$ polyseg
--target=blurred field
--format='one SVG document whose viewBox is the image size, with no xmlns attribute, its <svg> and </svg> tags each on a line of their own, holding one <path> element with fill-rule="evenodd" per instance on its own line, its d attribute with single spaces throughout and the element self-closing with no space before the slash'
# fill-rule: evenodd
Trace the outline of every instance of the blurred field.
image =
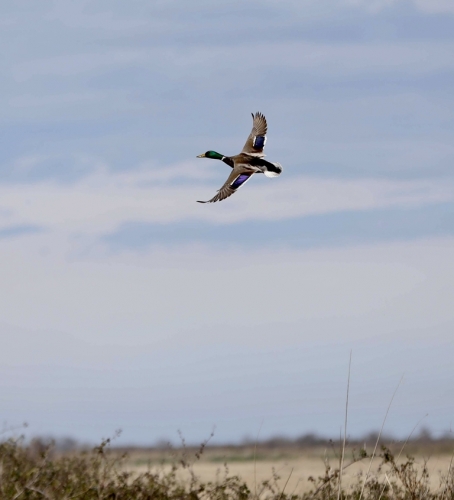
<svg viewBox="0 0 454 500">
<path fill-rule="evenodd" d="M 181 458 L 190 465 L 187 469 L 182 469 L 178 473 L 181 478 L 190 479 L 191 471 L 204 482 L 222 480 L 227 475 L 237 475 L 244 480 L 252 491 L 259 490 L 263 481 L 271 481 L 281 492 L 285 485 L 287 494 L 301 494 L 311 489 L 310 477 L 316 478 L 325 475 L 326 467 L 330 466 L 334 469 L 339 467 L 339 456 L 333 448 L 319 447 L 305 449 L 279 448 L 273 449 L 259 448 L 255 451 L 253 447 L 207 448 L 198 460 L 195 456 L 196 449 L 186 450 L 183 459 L 180 451 L 170 453 L 157 450 L 134 450 L 129 452 L 125 468 L 138 474 L 160 466 L 164 472 L 170 470 L 170 461 Z M 406 461 L 406 453 L 410 453 L 414 456 L 416 465 L 421 471 L 425 462 L 429 472 L 431 488 L 435 490 L 440 486 L 442 473 L 446 474 L 450 467 L 452 456 L 445 447 L 409 445 L 402 454 L 399 463 Z M 369 467 L 370 458 L 350 465 L 352 458 L 351 450 L 347 450 L 344 465 L 343 484 L 347 487 L 357 481 L 360 475 L 365 475 Z M 385 470 L 378 470 L 381 459 L 375 457 L 369 473 L 386 481 Z"/>
</svg>

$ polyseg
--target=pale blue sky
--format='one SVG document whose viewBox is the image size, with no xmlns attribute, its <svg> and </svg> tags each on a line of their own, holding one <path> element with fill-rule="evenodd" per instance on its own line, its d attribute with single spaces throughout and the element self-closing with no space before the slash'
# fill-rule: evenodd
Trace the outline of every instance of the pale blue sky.
<svg viewBox="0 0 454 500">
<path fill-rule="evenodd" d="M 2 334 L 0 393 L 3 420 L 13 424 L 28 420 L 31 434 L 69 435 L 93 441 L 122 427 L 124 442 L 148 443 L 163 437 L 175 439 L 180 428 L 190 442 L 205 438 L 215 424 L 217 441 L 237 440 L 256 433 L 263 420 L 262 435 L 284 434 L 292 436 L 311 431 L 337 437 L 342 424 L 348 356 L 353 349 L 351 431 L 354 436 L 378 428 L 402 372 L 406 375 L 389 418 L 388 431 L 404 436 L 426 412 L 426 424 L 439 434 L 449 429 L 454 417 L 454 306 L 454 4 L 453 0 L 181 1 L 4 1 L 0 8 L 0 129 L 3 140 L 0 155 L 0 319 Z M 267 159 L 282 163 L 285 171 L 278 179 L 255 178 L 230 199 L 215 205 L 199 205 L 196 200 L 210 198 L 225 180 L 229 169 L 222 163 L 194 158 L 209 148 L 228 155 L 238 153 L 250 131 L 252 111 L 263 111 L 269 122 Z"/>
</svg>

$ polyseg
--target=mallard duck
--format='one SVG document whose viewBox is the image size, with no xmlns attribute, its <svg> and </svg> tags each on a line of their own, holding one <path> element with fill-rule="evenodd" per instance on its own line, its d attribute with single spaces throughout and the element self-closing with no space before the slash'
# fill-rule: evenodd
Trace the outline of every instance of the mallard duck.
<svg viewBox="0 0 454 500">
<path fill-rule="evenodd" d="M 280 175 L 282 171 L 282 164 L 269 162 L 264 159 L 265 155 L 263 152 L 266 142 L 267 124 L 265 117 L 262 113 L 258 112 L 256 114 L 252 114 L 253 122 L 252 130 L 240 154 L 228 157 L 213 151 L 208 151 L 196 157 L 199 158 L 209 158 L 223 161 L 233 169 L 227 180 L 214 197 L 207 201 L 197 201 L 200 203 L 212 203 L 223 200 L 234 193 L 256 173 L 262 173 L 269 177 L 274 177 Z"/>
</svg>

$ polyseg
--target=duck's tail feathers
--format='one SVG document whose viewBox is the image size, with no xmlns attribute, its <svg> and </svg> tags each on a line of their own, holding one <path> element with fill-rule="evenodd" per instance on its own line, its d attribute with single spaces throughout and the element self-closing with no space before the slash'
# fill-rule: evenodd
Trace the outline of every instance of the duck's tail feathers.
<svg viewBox="0 0 454 500">
<path fill-rule="evenodd" d="M 267 166 L 266 170 L 264 172 L 265 176 L 270 177 L 274 177 L 278 176 L 282 173 L 283 169 L 283 168 L 281 164 L 276 162 L 274 163 L 268 162 L 271 163 L 272 167 L 268 165 Z"/>
</svg>

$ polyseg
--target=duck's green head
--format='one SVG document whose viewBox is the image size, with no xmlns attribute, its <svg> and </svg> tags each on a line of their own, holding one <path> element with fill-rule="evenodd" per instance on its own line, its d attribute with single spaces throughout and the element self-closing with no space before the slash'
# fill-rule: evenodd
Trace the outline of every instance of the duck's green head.
<svg viewBox="0 0 454 500">
<path fill-rule="evenodd" d="M 207 158 L 221 160 L 225 157 L 224 156 L 214 151 L 210 151 L 212 150 L 208 151 L 207 152 L 197 156 L 197 158 Z"/>
</svg>

